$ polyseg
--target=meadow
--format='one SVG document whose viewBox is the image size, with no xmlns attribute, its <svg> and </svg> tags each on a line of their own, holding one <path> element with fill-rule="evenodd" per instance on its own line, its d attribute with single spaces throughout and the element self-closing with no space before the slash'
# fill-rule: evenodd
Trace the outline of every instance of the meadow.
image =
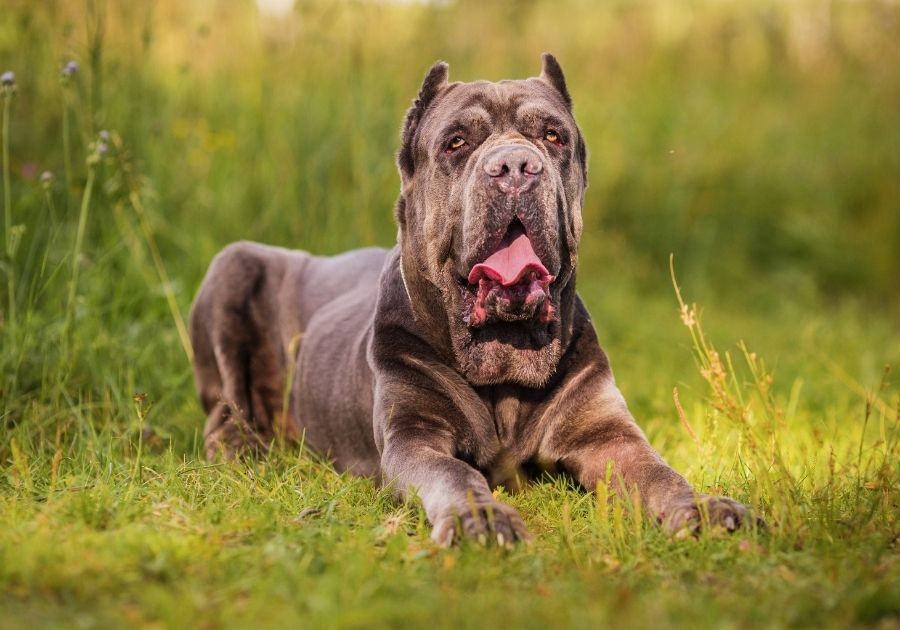
<svg viewBox="0 0 900 630">
<path fill-rule="evenodd" d="M 254 3 L 216 1 L 6 0 L 0 12 L 0 74 L 0 85 L 3 215 L 0 267 L 0 627 L 418 627 L 900 627 L 900 246 L 900 5 L 894 2 L 549 2 L 300 2 L 285 16 L 262 13 Z M 452 80 L 518 78 L 537 74 L 545 49 L 561 61 L 589 149 L 589 177 L 578 283 L 626 399 L 654 446 L 702 491 L 728 494 L 755 507 L 768 523 L 767 530 L 670 539 L 627 500 L 581 491 L 564 479 L 544 478 L 517 494 L 496 491 L 521 512 L 537 541 L 510 551 L 466 542 L 449 550 L 435 548 L 420 507 L 400 504 L 371 481 L 339 474 L 313 454 L 285 447 L 254 463 L 206 462 L 202 456 L 202 412 L 195 395 L 184 321 L 210 258 L 232 240 L 251 239 L 327 254 L 395 241 L 392 211 L 400 182 L 394 161 L 401 119 L 431 62 L 447 59 Z"/>
</svg>

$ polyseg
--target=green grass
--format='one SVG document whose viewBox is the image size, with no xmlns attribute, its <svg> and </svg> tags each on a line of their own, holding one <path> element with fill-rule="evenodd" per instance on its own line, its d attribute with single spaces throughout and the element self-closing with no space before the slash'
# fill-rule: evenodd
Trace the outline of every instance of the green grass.
<svg viewBox="0 0 900 630">
<path fill-rule="evenodd" d="M 0 626 L 381 626 L 894 627 L 900 624 L 900 392 L 889 364 L 900 369 L 897 280 L 900 257 L 900 10 L 890 4 L 670 3 L 562 3 L 421 5 L 302 3 L 288 20 L 263 20 L 250 3 L 148 3 L 9 0 L 0 13 L 0 71 L 15 70 L 17 87 L 4 93 L 3 227 L 0 292 Z M 655 446 L 701 490 L 725 493 L 757 507 L 770 524 L 769 531 L 672 541 L 626 503 L 580 492 L 562 480 L 545 479 L 506 499 L 517 507 L 537 537 L 534 545 L 507 551 L 467 543 L 448 551 L 433 547 L 419 506 L 399 504 L 369 481 L 340 475 L 311 454 L 280 449 L 264 462 L 210 465 L 201 458 L 202 421 L 180 325 L 210 257 L 230 240 L 249 238 L 326 253 L 393 241 L 392 205 L 399 185 L 393 160 L 400 120 L 429 64 L 439 57 L 451 62 L 451 79 L 497 78 L 535 74 L 542 50 L 553 50 L 563 64 L 591 153 L 579 285 L 631 408 Z M 667 266 L 671 251 L 684 297 L 702 304 L 703 329 L 689 305 L 680 311 Z M 61 81 L 59 68 L 70 58 L 79 61 L 79 73 Z"/>
</svg>

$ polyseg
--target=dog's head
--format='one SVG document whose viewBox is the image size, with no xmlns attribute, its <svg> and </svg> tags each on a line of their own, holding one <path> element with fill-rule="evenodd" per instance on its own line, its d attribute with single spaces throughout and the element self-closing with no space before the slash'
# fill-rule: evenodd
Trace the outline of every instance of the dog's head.
<svg viewBox="0 0 900 630">
<path fill-rule="evenodd" d="M 574 272 L 582 226 L 581 211 L 586 182 L 586 153 L 583 138 L 574 120 L 562 70 L 554 57 L 545 53 L 540 77 L 500 82 L 448 83 L 448 64 L 438 63 L 429 70 L 418 96 L 406 117 L 398 159 L 402 185 L 397 211 L 403 270 L 436 287 L 442 299 L 454 355 L 466 378 L 474 385 L 509 383 L 538 388 L 549 380 L 569 339 L 574 301 Z"/>
</svg>

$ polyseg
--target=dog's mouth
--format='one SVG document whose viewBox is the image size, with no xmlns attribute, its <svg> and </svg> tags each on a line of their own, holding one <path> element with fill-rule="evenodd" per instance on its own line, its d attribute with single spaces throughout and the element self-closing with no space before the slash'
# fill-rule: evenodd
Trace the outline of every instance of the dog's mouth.
<svg viewBox="0 0 900 630">
<path fill-rule="evenodd" d="M 549 287 L 554 279 L 537 255 L 525 228 L 519 220 L 514 219 L 498 246 L 484 261 L 473 266 L 467 277 L 469 298 L 466 305 L 465 321 L 469 327 L 478 328 L 495 321 L 512 322 L 533 320 L 542 323 L 553 322 L 555 312 L 551 299 Z"/>
</svg>

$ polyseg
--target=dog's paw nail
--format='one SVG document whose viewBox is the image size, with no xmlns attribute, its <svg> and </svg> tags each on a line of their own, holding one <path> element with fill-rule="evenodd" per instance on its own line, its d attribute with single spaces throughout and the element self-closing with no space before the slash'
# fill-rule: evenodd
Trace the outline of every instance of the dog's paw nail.
<svg viewBox="0 0 900 630">
<path fill-rule="evenodd" d="M 503 534 L 498 532 L 497 537 L 497 542 L 500 547 L 504 547 L 505 545 L 505 538 Z"/>
<path fill-rule="evenodd" d="M 441 545 L 445 547 L 449 547 L 452 545 L 455 538 L 455 529 L 451 527 L 447 532 L 441 541 Z"/>
<path fill-rule="evenodd" d="M 693 529 L 689 526 L 684 526 L 675 531 L 673 538 L 680 541 L 690 539 L 694 534 Z"/>
<path fill-rule="evenodd" d="M 485 534 L 482 533 L 478 535 L 477 539 L 479 543 L 484 547 L 487 543 L 487 538 Z"/>
</svg>

